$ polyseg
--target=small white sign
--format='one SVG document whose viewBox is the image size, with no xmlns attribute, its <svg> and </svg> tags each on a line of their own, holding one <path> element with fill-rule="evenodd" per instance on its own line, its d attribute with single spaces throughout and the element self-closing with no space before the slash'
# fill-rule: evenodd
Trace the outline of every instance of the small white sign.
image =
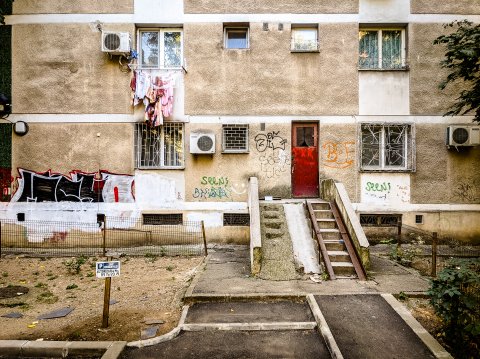
<svg viewBox="0 0 480 359">
<path fill-rule="evenodd" d="M 105 262 L 96 262 L 96 277 L 99 278 L 116 277 L 120 276 L 120 261 L 107 261 Z"/>
</svg>

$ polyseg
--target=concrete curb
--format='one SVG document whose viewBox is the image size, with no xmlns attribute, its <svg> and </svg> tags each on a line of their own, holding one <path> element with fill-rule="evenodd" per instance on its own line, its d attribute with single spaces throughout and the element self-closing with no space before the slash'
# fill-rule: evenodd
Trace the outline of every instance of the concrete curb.
<svg viewBox="0 0 480 359">
<path fill-rule="evenodd" d="M 443 359 L 454 359 L 438 342 L 434 337 L 430 335 L 403 305 L 395 299 L 395 297 L 391 294 L 380 294 L 385 300 L 405 322 L 409 326 L 428 348 L 436 358 Z"/>
<path fill-rule="evenodd" d="M 122 352 L 127 343 L 123 341 L 100 341 L 96 342 L 92 341 L 84 342 L 54 341 L 35 341 L 13 340 L 0 340 L 0 353 L 10 356 L 17 357 L 36 357 L 40 358 L 51 357 L 58 357 L 63 358 L 69 355 L 78 356 L 102 355 L 101 359 L 116 359 Z"/>
<path fill-rule="evenodd" d="M 191 324 L 184 324 L 181 330 L 188 331 L 200 331 L 211 330 L 230 331 L 228 330 L 237 331 L 264 331 L 287 330 L 312 330 L 316 328 L 317 324 L 316 322 L 267 322 L 265 323 L 213 323 Z"/>
<path fill-rule="evenodd" d="M 314 294 L 307 294 L 307 301 L 316 320 L 318 327 L 330 353 L 333 359 L 343 359 L 343 356 L 323 315 L 313 295 Z"/>
<path fill-rule="evenodd" d="M 201 272 L 205 271 L 206 265 L 212 254 L 208 254 L 207 256 L 203 258 L 202 263 L 196 268 L 194 276 L 191 282 L 184 295 L 184 298 L 190 297 L 193 295 L 193 291 L 198 283 L 200 279 L 200 272 Z"/>
<path fill-rule="evenodd" d="M 288 293 L 254 293 L 250 294 L 193 294 L 190 296 L 185 295 L 184 300 L 185 303 L 190 304 L 200 302 L 218 302 L 241 301 L 249 301 L 253 300 L 262 301 L 288 300 L 291 301 L 304 301 L 308 293 L 300 293 L 296 294 Z"/>
<path fill-rule="evenodd" d="M 139 348 L 147 346 L 150 346 L 165 342 L 173 339 L 180 334 L 186 318 L 188 312 L 189 306 L 187 305 L 183 307 L 183 308 L 181 317 L 177 326 L 172 330 L 170 332 L 160 336 L 149 339 L 130 342 L 126 344 L 129 347 L 134 347 Z"/>
</svg>

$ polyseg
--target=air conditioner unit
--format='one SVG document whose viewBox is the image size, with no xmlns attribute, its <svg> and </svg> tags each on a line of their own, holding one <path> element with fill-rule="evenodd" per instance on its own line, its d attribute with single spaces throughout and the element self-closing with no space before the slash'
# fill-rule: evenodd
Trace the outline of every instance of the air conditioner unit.
<svg viewBox="0 0 480 359">
<path fill-rule="evenodd" d="M 457 147 L 462 146 L 475 146 L 480 145 L 480 126 L 476 125 L 453 125 L 447 127 L 446 140 L 447 146 L 453 146 Z"/>
<path fill-rule="evenodd" d="M 195 154 L 211 154 L 215 153 L 215 135 L 212 133 L 191 133 L 190 138 L 190 153 Z"/>
<path fill-rule="evenodd" d="M 131 42 L 130 33 L 126 32 L 110 32 L 106 31 L 102 33 L 102 51 L 112 54 L 120 54 L 129 53 L 131 49 Z"/>
</svg>

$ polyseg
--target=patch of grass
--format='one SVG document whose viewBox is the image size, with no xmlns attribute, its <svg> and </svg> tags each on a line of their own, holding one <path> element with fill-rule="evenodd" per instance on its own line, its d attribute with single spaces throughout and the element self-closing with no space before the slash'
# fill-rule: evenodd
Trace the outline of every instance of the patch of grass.
<svg viewBox="0 0 480 359">
<path fill-rule="evenodd" d="M 49 286 L 45 283 L 40 282 L 36 284 L 35 287 L 38 288 L 46 288 Z"/>
<path fill-rule="evenodd" d="M 2 272 L 2 277 L 6 277 L 5 278 L 9 276 L 9 273 L 7 272 Z"/>
<path fill-rule="evenodd" d="M 40 274 L 38 273 L 40 272 L 36 271 L 32 273 L 33 275 L 37 276 Z"/>
<path fill-rule="evenodd" d="M 13 308 L 17 308 L 19 307 L 23 309 L 27 309 L 29 306 L 27 303 L 23 302 L 14 302 L 12 303 L 0 303 L 0 307 Z"/>
<path fill-rule="evenodd" d="M 145 255 L 146 261 L 149 262 L 153 263 L 154 262 L 158 259 L 158 256 L 155 254 L 148 252 Z"/>
<path fill-rule="evenodd" d="M 167 271 L 174 271 L 172 270 L 176 268 L 176 266 L 172 265 L 168 265 L 166 268 Z"/>
<path fill-rule="evenodd" d="M 37 301 L 40 302 L 50 304 L 52 304 L 58 301 L 58 297 L 53 294 L 53 293 L 49 291 L 45 291 L 37 296 Z"/>
<path fill-rule="evenodd" d="M 80 257 L 65 261 L 63 263 L 67 268 L 68 273 L 75 275 L 80 273 L 82 265 L 86 263 L 87 259 L 83 256 L 80 256 Z"/>
<path fill-rule="evenodd" d="M 66 289 L 69 290 L 78 288 L 78 285 L 74 284 L 71 284 L 67 286 Z"/>
<path fill-rule="evenodd" d="M 48 276 L 47 279 L 48 280 L 54 280 L 58 278 L 58 276 L 56 275 L 50 275 L 52 276 Z"/>
<path fill-rule="evenodd" d="M 90 272 L 86 274 L 86 277 L 94 277 L 95 275 L 95 273 L 94 272 Z"/>
</svg>

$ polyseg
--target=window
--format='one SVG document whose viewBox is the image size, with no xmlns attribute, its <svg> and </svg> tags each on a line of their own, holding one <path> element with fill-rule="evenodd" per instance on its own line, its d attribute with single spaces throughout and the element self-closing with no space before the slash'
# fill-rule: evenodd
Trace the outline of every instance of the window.
<svg viewBox="0 0 480 359">
<path fill-rule="evenodd" d="M 415 224 L 422 224 L 424 223 L 423 219 L 423 215 L 415 215 Z"/>
<path fill-rule="evenodd" d="M 405 56 L 405 29 L 360 29 L 359 34 L 359 69 L 406 69 Z"/>
<path fill-rule="evenodd" d="M 241 27 L 224 27 L 224 45 L 226 49 L 249 49 L 249 30 L 248 26 L 243 26 Z"/>
<path fill-rule="evenodd" d="M 360 153 L 361 157 L 361 170 L 397 170 L 414 171 L 414 155 L 413 126 L 406 124 L 374 124 L 361 124 L 361 149 Z"/>
<path fill-rule="evenodd" d="M 314 52 L 318 51 L 318 27 L 292 27 L 291 50 L 294 52 Z"/>
<path fill-rule="evenodd" d="M 146 225 L 182 225 L 183 223 L 183 214 L 181 213 L 170 213 L 166 214 L 143 214 L 143 224 Z"/>
<path fill-rule="evenodd" d="M 236 153 L 243 153 L 248 152 L 248 133 L 249 127 L 246 125 L 240 124 L 242 125 L 223 125 L 223 135 L 222 148 L 223 152 Z"/>
<path fill-rule="evenodd" d="M 136 168 L 184 168 L 184 154 L 183 123 L 166 123 L 162 126 L 158 127 L 151 127 L 144 123 L 138 123 L 135 128 L 135 148 Z"/>
<path fill-rule="evenodd" d="M 139 63 L 141 68 L 177 68 L 182 66 L 183 62 L 183 52 L 182 33 L 181 29 L 161 29 L 159 30 L 141 30 L 139 33 Z"/>
<path fill-rule="evenodd" d="M 250 214 L 248 213 L 224 213 L 223 216 L 223 225 L 226 226 L 249 226 L 250 224 Z"/>
</svg>

